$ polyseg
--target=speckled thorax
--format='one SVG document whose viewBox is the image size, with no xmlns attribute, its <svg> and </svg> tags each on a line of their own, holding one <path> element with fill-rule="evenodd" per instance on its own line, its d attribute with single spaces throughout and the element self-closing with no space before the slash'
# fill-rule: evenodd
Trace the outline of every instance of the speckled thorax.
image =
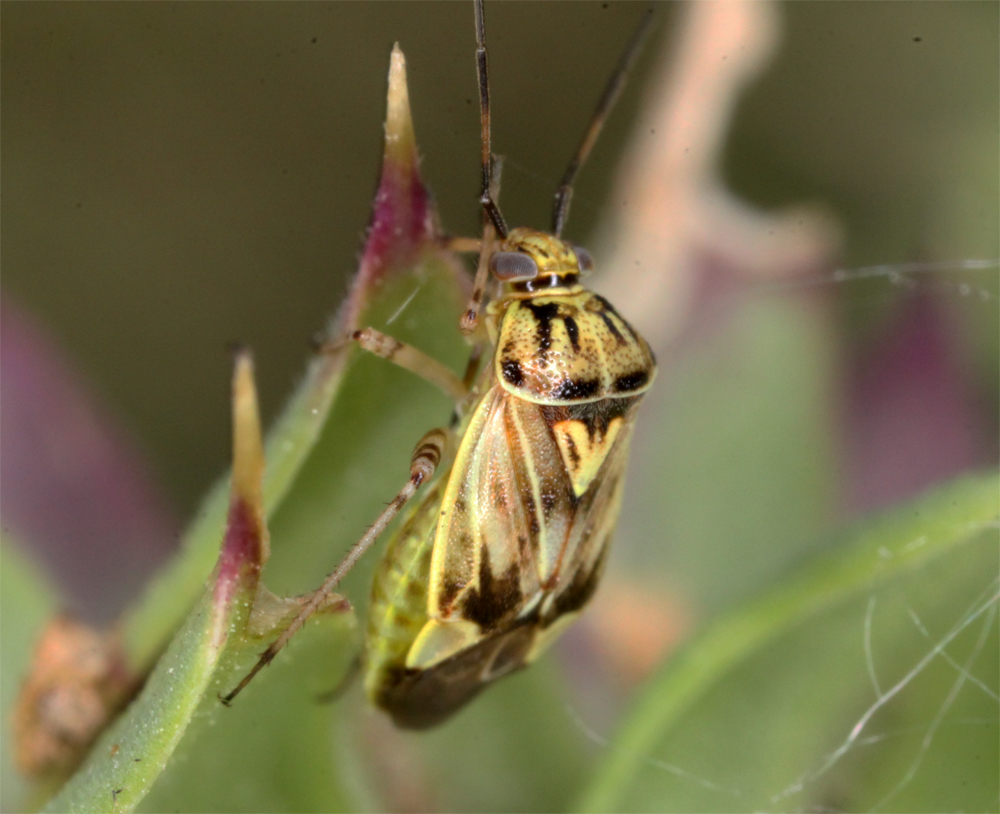
<svg viewBox="0 0 1000 814">
<path fill-rule="evenodd" d="M 511 296 L 495 303 L 495 314 L 499 319 L 494 367 L 497 378 L 512 395 L 540 404 L 568 404 L 634 396 L 647 390 L 655 373 L 655 360 L 648 345 L 605 298 L 579 286 L 543 294 Z"/>
</svg>

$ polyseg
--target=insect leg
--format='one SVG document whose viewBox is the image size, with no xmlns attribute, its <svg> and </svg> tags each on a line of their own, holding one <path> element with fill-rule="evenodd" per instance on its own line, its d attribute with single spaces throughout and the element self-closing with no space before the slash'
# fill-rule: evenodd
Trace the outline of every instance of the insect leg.
<svg viewBox="0 0 1000 814">
<path fill-rule="evenodd" d="M 461 379 L 442 363 L 415 347 L 401 342 L 392 337 L 373 328 L 369 327 L 351 333 L 347 339 L 358 343 L 360 347 L 417 375 L 439 388 L 450 398 L 457 403 L 465 400 L 469 393 L 468 389 Z M 343 347 L 343 341 L 322 346 L 322 352 L 337 352 Z"/>
<path fill-rule="evenodd" d="M 411 460 L 410 475 L 406 483 L 363 536 L 355 543 L 337 567 L 311 595 L 298 614 L 271 645 L 263 652 L 251 670 L 229 694 L 220 697 L 221 702 L 228 706 L 240 691 L 250 683 L 260 670 L 267 666 L 309 618 L 323 603 L 326 598 L 412 497 L 420 486 L 431 478 L 442 458 L 451 434 L 447 430 L 438 428 L 429 432 L 418 442 Z"/>
<path fill-rule="evenodd" d="M 493 224 L 484 218 L 485 222 L 483 239 L 481 243 L 480 255 L 476 274 L 474 279 L 473 290 L 467 308 L 460 321 L 460 328 L 465 335 L 473 334 L 479 325 L 479 315 L 489 278 L 489 260 L 492 253 L 492 247 L 495 230 Z"/>
<path fill-rule="evenodd" d="M 469 238 L 447 235 L 440 237 L 440 245 L 444 249 L 460 253 L 465 253 L 480 252 L 481 248 L 481 240 L 478 238 Z"/>
<path fill-rule="evenodd" d="M 484 344 L 480 342 L 476 344 L 472 347 L 463 379 L 463 383 L 467 388 L 471 388 L 479 371 L 479 367 L 484 349 Z"/>
<path fill-rule="evenodd" d="M 467 337 L 475 332 L 479 323 L 479 316 L 489 280 L 489 260 L 493 252 L 493 245 L 497 236 L 497 231 L 492 221 L 483 213 L 483 236 L 476 247 L 479 252 L 479 259 L 472 292 L 465 312 L 460 320 L 460 328 Z M 503 161 L 502 157 L 492 155 L 492 171 L 490 193 L 493 199 L 498 198 Z"/>
</svg>

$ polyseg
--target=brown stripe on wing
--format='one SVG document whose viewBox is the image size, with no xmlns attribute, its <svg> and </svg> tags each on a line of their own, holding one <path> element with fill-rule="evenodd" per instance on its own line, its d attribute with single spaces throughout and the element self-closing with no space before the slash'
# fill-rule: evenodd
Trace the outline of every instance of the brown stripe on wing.
<svg viewBox="0 0 1000 814">
<path fill-rule="evenodd" d="M 542 623 L 547 626 L 563 615 L 579 611 L 592 597 L 598 585 L 620 511 L 624 485 L 624 473 L 633 426 L 633 414 L 626 411 L 625 415 L 612 417 L 621 419 L 624 424 L 606 458 L 599 474 L 580 498 L 565 545 L 565 553 L 558 583 L 554 590 L 554 600 L 549 605 Z M 600 421 L 610 420 L 605 415 Z M 579 409 L 572 409 L 579 416 Z"/>
<path fill-rule="evenodd" d="M 478 624 L 484 632 L 495 630 L 518 615 L 524 598 L 521 590 L 520 569 L 517 562 L 499 577 L 494 576 L 491 565 L 489 548 L 484 546 L 480 559 L 480 568 L 477 584 L 465 592 L 460 605 L 462 617 Z"/>
<path fill-rule="evenodd" d="M 429 602 L 429 615 L 441 619 L 471 614 L 470 619 L 493 628 L 526 596 L 537 594 L 539 586 L 534 558 L 542 528 L 537 505 L 526 499 L 516 474 L 519 459 L 524 453 L 511 436 L 508 414 L 513 397 L 500 386 L 495 386 L 477 409 L 458 453 L 442 508 L 442 518 L 436 538 Z"/>
<path fill-rule="evenodd" d="M 532 565 L 536 570 L 535 575 L 540 586 L 550 587 L 557 578 L 562 559 L 565 541 L 575 513 L 575 498 L 571 482 L 554 436 L 539 405 L 513 397 L 507 404 L 507 428 L 511 445 L 520 451 L 520 455 L 514 455 L 514 472 L 519 494 L 526 513 L 535 555 Z"/>
</svg>

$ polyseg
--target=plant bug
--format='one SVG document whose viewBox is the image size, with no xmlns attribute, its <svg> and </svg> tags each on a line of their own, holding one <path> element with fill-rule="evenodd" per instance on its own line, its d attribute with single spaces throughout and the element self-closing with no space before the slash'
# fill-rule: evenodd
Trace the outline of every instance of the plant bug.
<svg viewBox="0 0 1000 814">
<path fill-rule="evenodd" d="M 415 448 L 406 485 L 223 702 L 227 704 L 273 659 L 424 483 L 429 488 L 391 540 L 374 579 L 365 646 L 365 689 L 369 699 L 405 728 L 425 728 L 441 723 L 492 681 L 530 664 L 582 610 L 596 589 L 620 509 L 629 444 L 638 404 L 655 377 L 656 364 L 649 346 L 607 300 L 583 287 L 579 278 L 593 266 L 588 252 L 560 238 L 570 207 L 574 181 L 624 83 L 651 20 L 647 13 L 633 36 L 600 99 L 591 122 L 555 194 L 551 233 L 507 226 L 497 204 L 496 163 L 491 151 L 489 87 L 483 1 L 476 0 L 475 11 L 481 128 L 483 235 L 479 241 L 456 241 L 457 247 L 478 247 L 479 261 L 471 298 L 460 324 L 474 345 L 464 381 L 422 352 L 370 328 L 353 332 L 348 340 L 429 380 L 457 401 L 452 426 L 427 433 Z"/>
</svg>

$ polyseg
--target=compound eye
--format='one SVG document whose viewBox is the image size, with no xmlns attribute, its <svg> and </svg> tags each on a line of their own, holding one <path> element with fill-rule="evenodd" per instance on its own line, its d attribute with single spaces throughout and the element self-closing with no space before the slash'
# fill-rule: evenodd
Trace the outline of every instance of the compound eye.
<svg viewBox="0 0 1000 814">
<path fill-rule="evenodd" d="M 539 271 L 538 266 L 530 256 L 519 252 L 496 252 L 491 257 L 489 263 L 490 272 L 498 279 L 507 282 L 515 282 L 531 280 L 537 278 Z"/>
<path fill-rule="evenodd" d="M 594 266 L 592 256 L 586 249 L 574 245 L 573 250 L 576 256 L 580 271 L 585 273 L 593 270 Z"/>
</svg>

